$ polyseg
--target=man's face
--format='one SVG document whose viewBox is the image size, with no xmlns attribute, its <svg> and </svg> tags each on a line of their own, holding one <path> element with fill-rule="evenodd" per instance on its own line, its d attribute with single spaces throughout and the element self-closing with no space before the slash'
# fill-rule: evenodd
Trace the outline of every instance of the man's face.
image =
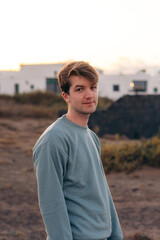
<svg viewBox="0 0 160 240">
<path fill-rule="evenodd" d="M 68 104 L 68 108 L 71 113 L 73 112 L 77 114 L 83 114 L 88 115 L 92 113 L 96 110 L 96 107 L 98 102 L 98 98 L 97 83 L 94 83 L 90 81 L 86 78 L 82 76 L 72 76 L 71 75 L 70 80 L 71 85 L 69 90 L 69 94 L 63 93 L 63 96 L 65 100 Z"/>
</svg>

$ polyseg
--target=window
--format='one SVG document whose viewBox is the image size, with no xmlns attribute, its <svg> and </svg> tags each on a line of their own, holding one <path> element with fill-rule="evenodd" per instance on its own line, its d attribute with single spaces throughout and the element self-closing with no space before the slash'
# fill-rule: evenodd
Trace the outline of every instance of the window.
<svg viewBox="0 0 160 240">
<path fill-rule="evenodd" d="M 135 80 L 132 82 L 132 86 L 130 83 L 130 87 L 131 86 L 133 91 L 138 92 L 146 92 L 147 90 L 147 81 L 143 80 L 145 81 L 139 80 Z"/>
<path fill-rule="evenodd" d="M 59 93 L 60 91 L 59 84 L 58 83 L 58 79 L 56 78 L 47 78 L 46 81 L 46 87 L 47 91 L 56 92 L 54 93 Z"/>
<path fill-rule="evenodd" d="M 119 91 L 119 85 L 113 85 L 113 91 Z"/>
<path fill-rule="evenodd" d="M 154 89 L 154 93 L 157 93 L 158 92 L 158 88 L 156 86 Z"/>
<path fill-rule="evenodd" d="M 19 84 L 16 83 L 14 86 L 15 94 L 19 94 Z"/>
</svg>

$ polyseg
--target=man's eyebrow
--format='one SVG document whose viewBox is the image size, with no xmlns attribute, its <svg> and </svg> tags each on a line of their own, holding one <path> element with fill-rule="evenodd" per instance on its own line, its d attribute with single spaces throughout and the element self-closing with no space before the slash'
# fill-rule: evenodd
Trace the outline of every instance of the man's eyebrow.
<svg viewBox="0 0 160 240">
<path fill-rule="evenodd" d="M 75 88 L 80 87 L 85 87 L 82 85 L 76 85 Z"/>
<path fill-rule="evenodd" d="M 84 85 L 76 85 L 75 88 L 78 87 L 84 87 Z M 96 83 L 92 83 L 91 86 L 96 85 L 98 84 Z"/>
<path fill-rule="evenodd" d="M 73 88 L 84 88 L 86 86 L 82 85 L 77 85 Z M 94 86 L 98 84 L 95 82 L 96 83 L 93 83 L 89 86 Z"/>
<path fill-rule="evenodd" d="M 91 84 L 93 87 L 93 85 L 97 85 L 97 82 Z"/>
</svg>

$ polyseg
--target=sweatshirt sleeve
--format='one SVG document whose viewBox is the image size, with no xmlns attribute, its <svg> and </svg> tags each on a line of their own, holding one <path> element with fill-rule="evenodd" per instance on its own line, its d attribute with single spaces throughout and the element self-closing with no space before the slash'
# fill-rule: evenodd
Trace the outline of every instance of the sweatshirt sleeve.
<svg viewBox="0 0 160 240">
<path fill-rule="evenodd" d="M 38 195 L 40 209 L 48 236 L 47 240 L 72 240 L 72 233 L 68 214 L 63 192 L 63 176 L 65 175 L 66 167 L 67 157 L 61 148 L 56 145 L 55 147 L 47 142 L 37 148 L 33 153 L 33 160 L 37 179 Z"/>
<path fill-rule="evenodd" d="M 107 239 L 110 240 L 122 240 L 123 238 L 123 236 L 121 228 L 118 217 L 114 204 L 112 198 L 108 185 L 107 183 L 108 190 L 109 202 L 111 215 L 112 227 L 111 232 L 111 236 Z"/>
</svg>

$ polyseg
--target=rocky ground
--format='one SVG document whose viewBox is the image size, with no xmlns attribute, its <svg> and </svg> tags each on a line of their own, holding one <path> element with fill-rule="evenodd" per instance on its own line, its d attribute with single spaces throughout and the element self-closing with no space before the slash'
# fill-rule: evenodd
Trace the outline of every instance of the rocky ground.
<svg viewBox="0 0 160 240">
<path fill-rule="evenodd" d="M 43 240 L 46 236 L 38 205 L 36 185 L 36 180 L 33 168 L 32 159 L 32 148 L 37 138 L 51 122 L 51 120 L 19 119 L 0 119 L 0 240 Z M 146 167 L 127 175 L 124 173 L 110 173 L 107 177 L 108 181 L 121 223 L 125 240 L 130 240 L 135 233 L 143 233 L 154 240 L 160 240 L 160 230 L 160 169 Z"/>
</svg>

